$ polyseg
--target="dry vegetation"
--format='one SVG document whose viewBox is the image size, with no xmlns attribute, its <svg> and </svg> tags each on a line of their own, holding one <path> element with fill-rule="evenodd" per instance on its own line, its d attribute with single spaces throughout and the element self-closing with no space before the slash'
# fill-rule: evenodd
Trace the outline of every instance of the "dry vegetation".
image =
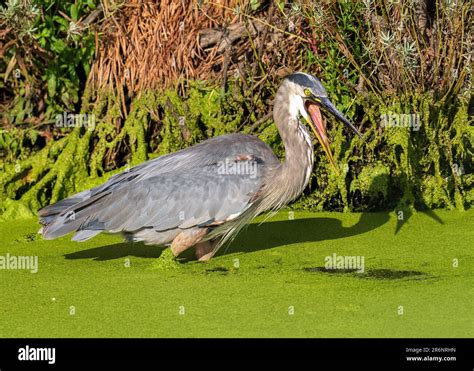
<svg viewBox="0 0 474 371">
<path fill-rule="evenodd" d="M 97 54 L 89 76 L 90 87 L 95 90 L 110 89 L 116 90 L 123 103 L 122 108 L 126 111 L 126 99 L 148 89 L 163 89 L 173 86 L 179 86 L 185 95 L 188 80 L 218 80 L 224 87 L 228 77 L 239 77 L 244 85 L 253 84 L 258 86 L 301 66 L 301 58 L 297 58 L 302 47 L 298 42 L 298 34 L 303 32 L 303 18 L 295 16 L 287 20 L 276 14 L 274 5 L 261 7 L 256 17 L 251 15 L 251 8 L 248 1 L 230 0 L 175 2 L 146 2 L 138 0 L 132 0 L 110 9 L 112 5 L 104 3 L 104 19 L 96 32 L 100 37 Z M 287 21 L 292 22 L 292 33 L 285 32 Z"/>
</svg>

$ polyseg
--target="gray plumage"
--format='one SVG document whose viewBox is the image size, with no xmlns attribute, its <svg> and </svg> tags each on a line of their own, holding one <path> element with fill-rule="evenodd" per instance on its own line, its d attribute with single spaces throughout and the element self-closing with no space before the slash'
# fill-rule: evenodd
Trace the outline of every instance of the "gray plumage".
<svg viewBox="0 0 474 371">
<path fill-rule="evenodd" d="M 265 211 L 276 210 L 299 196 L 308 184 L 313 164 L 313 144 L 308 130 L 299 118 L 305 90 L 310 88 L 315 97 L 327 97 L 325 90 L 315 77 L 297 72 L 285 79 L 277 92 L 274 105 L 274 119 L 285 147 L 285 159 L 282 163 L 274 154 L 269 146 L 255 136 L 241 134 L 230 134 L 212 138 L 191 147 L 153 159 L 114 176 L 102 185 L 79 193 L 40 210 L 39 214 L 43 237 L 47 239 L 53 239 L 75 231 L 74 241 L 84 241 L 103 231 L 122 234 L 131 241 L 143 241 L 148 244 L 169 244 L 182 232 L 188 230 L 207 230 L 201 241 L 214 240 L 219 242 L 214 246 L 215 251 L 226 241 L 234 237 L 237 232 L 255 216 Z"/>
</svg>

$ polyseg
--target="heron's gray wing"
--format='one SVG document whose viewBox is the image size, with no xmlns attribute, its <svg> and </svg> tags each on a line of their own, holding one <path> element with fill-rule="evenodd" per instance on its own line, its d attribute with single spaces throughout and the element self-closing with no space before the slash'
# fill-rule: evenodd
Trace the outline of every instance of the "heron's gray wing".
<svg viewBox="0 0 474 371">
<path fill-rule="evenodd" d="M 201 172 L 193 171 L 186 174 L 170 174 L 153 177 L 140 182 L 133 186 L 123 188 L 116 192 L 112 192 L 110 196 L 101 203 L 100 210 L 96 215 L 96 220 L 103 225 L 103 229 L 114 232 L 125 231 L 129 232 L 138 230 L 142 228 L 152 228 L 157 231 L 179 228 L 183 229 L 227 220 L 237 217 L 250 206 L 253 194 L 260 188 L 261 179 L 246 176 L 218 174 L 207 171 Z"/>
<path fill-rule="evenodd" d="M 122 231 L 134 231 L 144 228 L 152 228 L 158 231 L 176 228 L 188 228 L 214 222 L 226 221 L 239 215 L 251 205 L 253 195 L 259 190 L 267 172 L 280 163 L 271 150 L 260 140 L 251 136 L 235 134 L 226 136 L 217 137 L 190 148 L 146 162 L 128 171 L 117 175 L 101 186 L 90 190 L 90 197 L 67 209 L 57 216 L 44 230 L 44 238 L 54 238 L 74 230 L 87 230 L 91 231 L 104 230 L 115 232 Z M 222 166 L 226 161 L 240 163 L 240 170 L 256 168 L 252 171 L 222 171 Z M 67 213 L 72 213 L 73 219 L 66 219 Z"/>
<path fill-rule="evenodd" d="M 126 186 L 96 194 L 86 201 L 78 204 L 68 212 L 61 215 L 52 223 L 45 227 L 43 234 L 46 238 L 54 238 L 74 230 L 81 231 L 74 239 L 79 240 L 84 240 L 103 230 L 111 232 L 133 232 L 146 228 L 151 228 L 156 231 L 162 231 L 179 228 L 183 229 L 231 220 L 241 214 L 251 205 L 253 195 L 260 189 L 262 178 L 258 176 L 246 176 L 231 174 L 220 174 L 209 169 L 218 169 L 218 164 L 183 174 L 179 173 L 169 173 L 142 180 L 128 182 Z"/>
</svg>

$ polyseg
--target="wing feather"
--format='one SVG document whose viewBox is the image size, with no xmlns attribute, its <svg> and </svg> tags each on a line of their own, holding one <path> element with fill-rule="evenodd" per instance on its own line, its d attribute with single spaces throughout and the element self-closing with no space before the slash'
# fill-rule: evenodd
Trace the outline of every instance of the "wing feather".
<svg viewBox="0 0 474 371">
<path fill-rule="evenodd" d="M 233 134 L 213 138 L 195 146 L 144 163 L 125 172 L 116 175 L 100 186 L 60 202 L 65 207 L 49 206 L 43 214 L 47 222 L 43 230 L 44 238 L 54 238 L 72 231 L 90 230 L 95 232 L 78 234 L 76 238 L 80 240 L 90 238 L 102 229 L 112 232 L 133 232 L 145 228 L 152 228 L 156 231 L 164 231 L 177 228 L 188 228 L 216 221 L 225 221 L 243 213 L 252 203 L 252 197 L 260 188 L 267 173 L 281 164 L 269 147 L 256 137 L 240 134 Z M 233 159 L 243 156 L 249 161 L 257 161 L 257 174 L 223 174 L 219 172 L 219 162 L 228 158 Z M 76 217 L 73 222 L 65 220 L 65 214 L 74 212 Z M 73 204 L 73 199 L 81 201 Z M 56 214 L 52 220 L 51 212 Z"/>
</svg>

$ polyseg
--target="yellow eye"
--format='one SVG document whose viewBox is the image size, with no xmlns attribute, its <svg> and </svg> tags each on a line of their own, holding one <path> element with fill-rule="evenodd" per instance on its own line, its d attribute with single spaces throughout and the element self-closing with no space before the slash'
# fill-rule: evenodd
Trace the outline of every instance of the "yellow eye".
<svg viewBox="0 0 474 371">
<path fill-rule="evenodd" d="M 306 88 L 305 90 L 304 88 L 304 94 L 307 96 L 311 96 L 312 94 L 310 89 Z"/>
</svg>

